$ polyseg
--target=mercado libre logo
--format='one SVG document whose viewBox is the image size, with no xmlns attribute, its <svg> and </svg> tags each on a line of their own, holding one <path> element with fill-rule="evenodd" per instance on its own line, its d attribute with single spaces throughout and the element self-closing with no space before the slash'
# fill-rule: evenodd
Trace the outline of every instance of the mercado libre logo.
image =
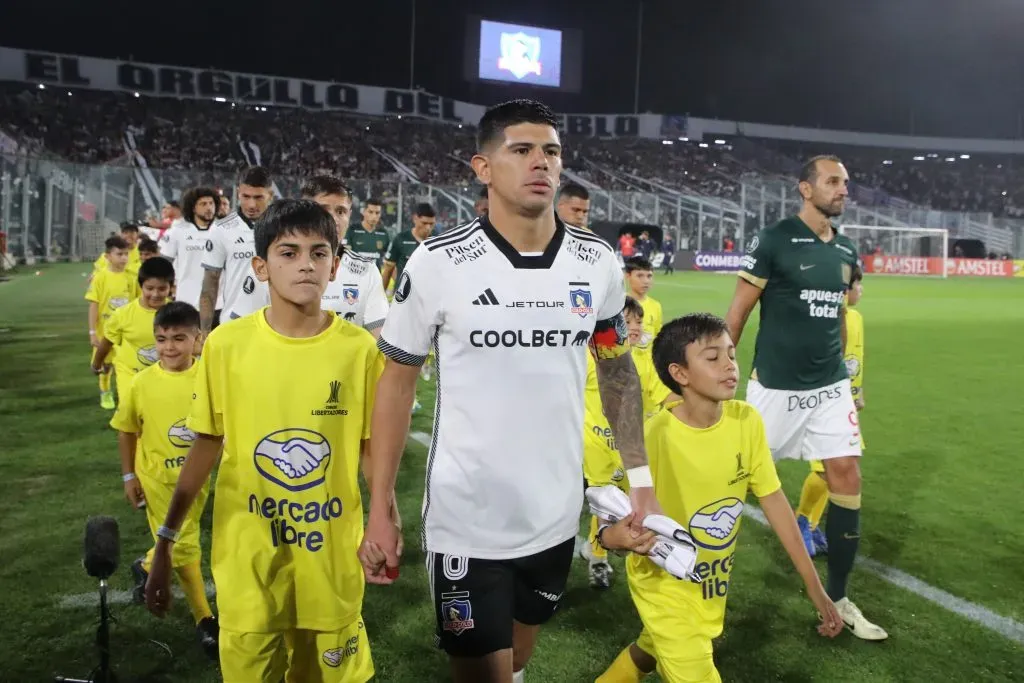
<svg viewBox="0 0 1024 683">
<path fill-rule="evenodd" d="M 292 492 L 303 491 L 323 484 L 326 478 L 326 473 L 331 457 L 331 447 L 326 437 L 314 431 L 298 428 L 291 428 L 276 431 L 263 438 L 257 445 L 254 451 L 254 462 L 257 470 L 263 477 Z"/>
</svg>

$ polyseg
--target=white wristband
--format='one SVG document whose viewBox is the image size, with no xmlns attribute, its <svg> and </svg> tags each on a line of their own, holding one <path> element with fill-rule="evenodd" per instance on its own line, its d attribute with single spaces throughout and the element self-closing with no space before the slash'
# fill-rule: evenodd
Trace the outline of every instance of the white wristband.
<svg viewBox="0 0 1024 683">
<path fill-rule="evenodd" d="M 173 543 L 177 542 L 179 537 L 179 532 L 164 526 L 160 526 L 156 533 L 157 536 Z"/>
<path fill-rule="evenodd" d="M 629 484 L 631 488 L 636 488 L 653 487 L 653 480 L 649 465 L 631 468 L 626 471 Z"/>
<path fill-rule="evenodd" d="M 123 478 L 122 476 L 124 482 L 128 482 L 133 480 L 137 478 L 135 474 L 130 472 L 130 473 L 123 474 Z"/>
</svg>

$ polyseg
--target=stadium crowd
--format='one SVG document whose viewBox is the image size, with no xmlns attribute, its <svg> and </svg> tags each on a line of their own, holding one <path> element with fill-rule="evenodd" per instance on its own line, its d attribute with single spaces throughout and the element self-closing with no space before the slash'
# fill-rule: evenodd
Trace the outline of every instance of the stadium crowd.
<svg viewBox="0 0 1024 683">
<path fill-rule="evenodd" d="M 196 182 L 196 171 L 233 172 L 245 164 L 259 163 L 274 168 L 279 177 L 305 177 L 321 171 L 345 177 L 392 181 L 411 179 L 440 186 L 467 186 L 474 178 L 466 160 L 472 147 L 472 130 L 400 118 L 384 119 L 321 113 L 292 108 L 242 107 L 227 103 L 140 97 L 131 94 L 32 88 L 23 84 L 5 84 L 0 87 L 0 128 L 33 154 L 46 152 L 76 163 L 116 163 L 128 154 L 125 139 L 128 132 L 151 169 L 189 172 L 188 184 Z M 816 151 L 807 144 L 737 138 L 724 145 L 679 140 L 617 139 L 574 139 L 565 159 L 567 169 L 611 192 L 648 190 L 645 180 L 701 195 L 739 201 L 741 181 L 765 175 L 794 174 L 801 159 Z M 917 206 L 961 212 L 990 212 L 997 216 L 1024 217 L 1024 167 L 1007 157 L 965 158 L 922 152 L 861 148 L 836 149 L 848 163 L 859 202 L 885 204 L 899 199 Z"/>
</svg>

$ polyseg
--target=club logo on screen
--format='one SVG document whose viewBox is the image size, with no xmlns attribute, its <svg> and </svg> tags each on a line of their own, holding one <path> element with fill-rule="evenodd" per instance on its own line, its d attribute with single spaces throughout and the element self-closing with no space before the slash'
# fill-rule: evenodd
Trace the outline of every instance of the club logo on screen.
<svg viewBox="0 0 1024 683">
<path fill-rule="evenodd" d="M 517 33 L 510 33 L 502 32 L 500 42 L 501 56 L 498 61 L 498 68 L 508 71 L 519 80 L 530 74 L 541 76 L 541 68 L 540 57 L 541 41 L 539 36 L 530 36 L 521 31 Z"/>
</svg>

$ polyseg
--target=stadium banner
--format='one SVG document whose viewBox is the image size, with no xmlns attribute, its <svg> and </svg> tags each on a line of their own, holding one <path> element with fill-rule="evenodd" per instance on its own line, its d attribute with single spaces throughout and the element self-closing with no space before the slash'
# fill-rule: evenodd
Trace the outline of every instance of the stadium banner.
<svg viewBox="0 0 1024 683">
<path fill-rule="evenodd" d="M 325 111 L 340 111 L 370 115 L 407 115 L 449 123 L 476 125 L 486 107 L 439 96 L 423 91 L 247 74 L 228 71 L 169 66 L 0 47 L 0 80 L 74 88 L 135 93 L 150 96 L 206 100 L 254 105 L 288 106 Z M 658 115 L 563 114 L 559 116 L 561 132 L 570 137 L 660 137 L 662 117 Z"/>
<path fill-rule="evenodd" d="M 741 264 L 744 254 L 740 252 L 708 251 L 699 250 L 693 253 L 693 269 L 703 271 L 738 272 L 741 268 Z"/>
<path fill-rule="evenodd" d="M 1024 277 L 1024 260 L 1013 260 L 1013 275 L 1016 277 Z"/>
<path fill-rule="evenodd" d="M 912 275 L 942 275 L 944 258 L 938 257 L 925 257 L 870 255 L 862 259 L 864 271 L 868 273 Z M 951 258 L 946 260 L 946 275 L 951 276 L 1008 277 L 1013 276 L 1014 262 L 1009 260 Z"/>
</svg>

